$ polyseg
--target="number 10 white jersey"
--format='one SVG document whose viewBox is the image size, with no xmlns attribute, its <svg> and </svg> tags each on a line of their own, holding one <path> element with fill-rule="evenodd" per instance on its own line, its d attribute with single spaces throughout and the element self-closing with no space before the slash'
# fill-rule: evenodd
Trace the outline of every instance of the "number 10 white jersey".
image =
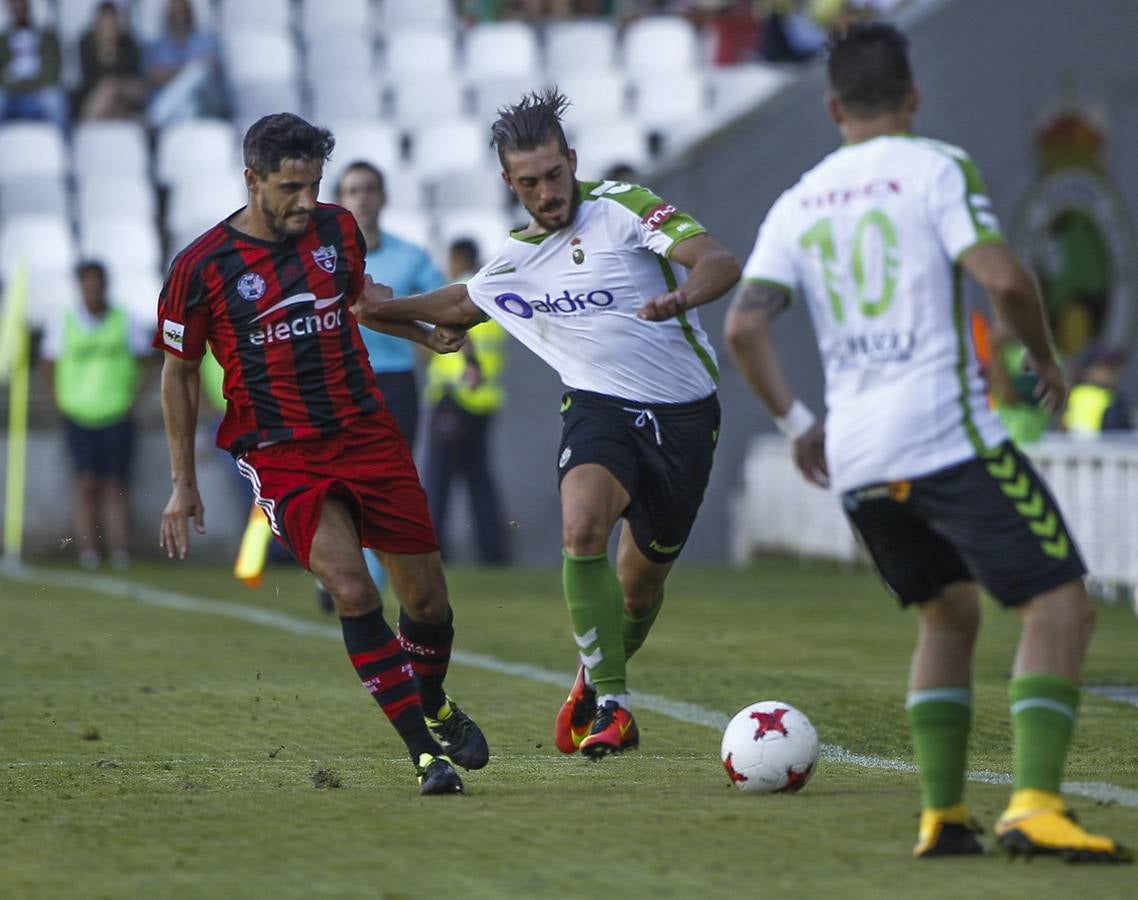
<svg viewBox="0 0 1138 900">
<path fill-rule="evenodd" d="M 873 483 L 919 477 L 963 461 L 1002 441 L 1006 434 L 989 406 L 972 344 L 958 261 L 965 252 L 981 243 L 1003 241 L 979 172 L 964 150 L 934 141 L 897 134 L 841 147 L 820 162 L 779 198 L 765 219 L 743 273 L 743 280 L 770 283 L 807 300 L 826 374 L 826 451 L 833 489 L 841 492 Z"/>
</svg>

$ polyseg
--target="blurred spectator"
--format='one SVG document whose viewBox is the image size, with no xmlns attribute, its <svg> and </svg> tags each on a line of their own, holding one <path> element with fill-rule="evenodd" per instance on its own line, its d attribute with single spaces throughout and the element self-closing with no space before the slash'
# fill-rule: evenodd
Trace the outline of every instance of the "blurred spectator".
<svg viewBox="0 0 1138 900">
<path fill-rule="evenodd" d="M 603 176 L 603 180 L 619 182 L 641 184 L 638 178 L 637 171 L 633 166 L 627 163 L 618 162 L 611 165 L 606 171 Z"/>
<path fill-rule="evenodd" d="M 446 522 L 450 508 L 451 490 L 456 480 L 466 481 L 474 521 L 479 563 L 498 566 L 507 562 L 503 519 L 496 481 L 489 465 L 489 430 L 505 399 L 500 380 L 505 364 L 506 331 L 494 321 L 486 321 L 469 329 L 468 340 L 459 353 L 433 355 L 428 363 L 426 397 L 430 406 L 429 441 L 424 480 L 432 520 L 443 557 L 447 558 Z M 452 281 L 466 281 L 478 270 L 477 249 L 472 240 L 460 239 L 451 244 L 448 255 L 448 273 Z"/>
<path fill-rule="evenodd" d="M 1027 351 L 1025 346 L 1014 339 L 1008 330 L 997 321 L 991 332 L 990 342 L 991 346 L 990 355 L 984 366 L 984 371 L 988 380 L 990 393 L 1000 419 L 1012 441 L 1019 447 L 1026 447 L 1037 442 L 1046 432 L 1051 422 L 1051 413 L 1039 403 L 1034 393 L 1038 380 L 1037 376 L 1025 366 Z"/>
<path fill-rule="evenodd" d="M 146 46 L 143 59 L 144 76 L 153 93 L 148 106 L 148 117 L 151 125 L 158 129 L 181 119 L 203 116 L 223 116 L 227 109 L 219 71 L 218 54 L 212 36 L 196 29 L 193 8 L 187 0 L 171 0 L 167 6 L 164 33 Z"/>
<path fill-rule="evenodd" d="M 65 128 L 68 120 L 65 96 L 61 84 L 61 61 L 59 40 L 53 29 L 37 29 L 32 22 L 29 0 L 8 0 L 10 25 L 0 36 L 0 121 L 21 119 L 46 120 Z"/>
<path fill-rule="evenodd" d="M 1077 377 L 1070 393 L 1063 419 L 1063 426 L 1067 432 L 1084 437 L 1094 437 L 1105 431 L 1129 430 L 1131 425 L 1127 402 L 1117 389 L 1126 359 L 1123 351 L 1094 344 L 1079 356 Z"/>
<path fill-rule="evenodd" d="M 760 36 L 760 23 L 755 14 L 755 4 L 750 0 L 694 0 L 689 15 L 710 42 L 710 57 L 713 64 L 718 66 L 733 65 L 754 60 L 757 56 Z"/>
<path fill-rule="evenodd" d="M 768 9 L 762 27 L 760 50 L 763 58 L 771 62 L 795 62 L 810 59 L 825 46 L 826 34 L 812 17 L 809 0 L 771 0 L 764 4 Z"/>
<path fill-rule="evenodd" d="M 133 118 L 141 112 L 146 100 L 146 88 L 141 76 L 141 54 L 137 43 L 123 22 L 117 5 L 111 0 L 106 0 L 97 7 L 92 27 L 81 38 L 79 46 L 81 78 L 75 97 L 75 108 L 81 120 L 121 119 Z"/>
<path fill-rule="evenodd" d="M 99 534 L 113 568 L 125 568 L 129 563 L 128 487 L 134 432 L 131 413 L 139 390 L 142 373 L 139 359 L 150 356 L 148 333 L 129 320 L 125 312 L 108 304 L 106 269 L 98 262 L 83 262 L 77 270 L 83 306 L 67 310 L 49 325 L 42 347 L 50 390 L 63 419 L 75 473 L 73 520 L 75 543 L 81 565 L 91 569 L 99 564 Z"/>
</svg>

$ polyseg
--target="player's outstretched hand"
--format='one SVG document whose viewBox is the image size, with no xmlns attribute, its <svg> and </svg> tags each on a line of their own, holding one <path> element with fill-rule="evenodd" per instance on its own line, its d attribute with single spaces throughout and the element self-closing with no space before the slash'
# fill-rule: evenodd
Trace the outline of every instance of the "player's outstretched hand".
<svg viewBox="0 0 1138 900">
<path fill-rule="evenodd" d="M 391 288 L 386 285 L 375 282 L 370 275 L 365 275 L 365 281 L 364 288 L 349 308 L 358 321 L 364 322 L 371 315 L 378 314 L 382 304 L 393 299 L 394 294 Z"/>
<path fill-rule="evenodd" d="M 1031 361 L 1031 367 L 1038 375 L 1038 382 L 1034 389 L 1034 394 L 1040 406 L 1052 413 L 1061 411 L 1066 403 L 1068 392 L 1068 387 L 1065 375 L 1062 369 L 1054 359 L 1042 364 Z"/>
<path fill-rule="evenodd" d="M 187 520 L 193 518 L 195 529 L 199 534 L 205 534 L 204 517 L 204 505 L 196 487 L 176 486 L 163 512 L 160 529 L 160 545 L 167 553 L 170 558 L 184 559 L 188 553 L 189 543 Z"/>
<path fill-rule="evenodd" d="M 687 297 L 680 291 L 674 291 L 658 295 L 648 300 L 636 313 L 637 317 L 649 321 L 663 321 L 674 317 L 685 311 L 687 307 Z"/>
<path fill-rule="evenodd" d="M 825 456 L 824 425 L 819 421 L 793 442 L 792 451 L 795 464 L 806 480 L 822 488 L 829 488 L 829 476 Z"/>
<path fill-rule="evenodd" d="M 426 345 L 429 349 L 438 354 L 446 354 L 455 352 L 461 349 L 467 341 L 467 330 L 450 326 L 440 325 L 432 329 L 427 336 Z"/>
</svg>

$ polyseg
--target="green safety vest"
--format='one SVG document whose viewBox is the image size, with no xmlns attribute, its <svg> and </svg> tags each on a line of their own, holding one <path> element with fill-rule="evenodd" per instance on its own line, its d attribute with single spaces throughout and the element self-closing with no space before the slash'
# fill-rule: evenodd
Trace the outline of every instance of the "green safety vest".
<svg viewBox="0 0 1138 900">
<path fill-rule="evenodd" d="M 1101 433 L 1104 415 L 1115 399 L 1115 393 L 1110 389 L 1091 384 L 1078 384 L 1070 391 L 1063 419 L 1064 426 L 1069 433 L 1093 435 Z"/>
<path fill-rule="evenodd" d="M 426 399 L 432 405 L 436 404 L 448 393 L 462 408 L 475 415 L 489 415 L 500 409 L 504 402 L 505 396 L 500 380 L 505 364 L 504 349 L 508 336 L 505 330 L 495 322 L 487 321 L 472 327 L 467 335 L 482 373 L 482 383 L 472 389 L 461 380 L 466 367 L 466 356 L 461 352 L 433 355 L 428 364 L 427 372 Z"/>
<path fill-rule="evenodd" d="M 54 387 L 59 407 L 65 416 L 83 427 L 99 428 L 123 419 L 130 411 L 136 395 L 139 376 L 139 365 L 130 347 L 127 316 L 120 310 L 111 308 L 93 329 L 81 328 L 74 311 L 64 312 L 62 344 L 54 370 Z"/>
</svg>

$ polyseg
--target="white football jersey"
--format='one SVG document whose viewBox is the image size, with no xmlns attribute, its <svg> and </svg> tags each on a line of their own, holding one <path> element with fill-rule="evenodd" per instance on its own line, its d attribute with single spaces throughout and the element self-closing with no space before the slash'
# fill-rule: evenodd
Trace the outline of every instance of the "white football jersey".
<svg viewBox="0 0 1138 900">
<path fill-rule="evenodd" d="M 897 134 L 841 147 L 820 162 L 779 198 L 765 219 L 743 274 L 745 280 L 771 283 L 807 299 L 826 375 L 826 452 L 833 489 L 843 491 L 873 483 L 919 477 L 963 461 L 1004 440 L 1005 432 L 989 406 L 970 335 L 969 320 L 962 293 L 960 256 L 979 244 L 1003 240 L 979 171 L 964 150 L 939 142 Z"/>
<path fill-rule="evenodd" d="M 705 231 L 699 223 L 642 187 L 618 182 L 581 182 L 582 203 L 571 226 L 527 239 L 514 231 L 498 253 L 466 285 L 474 304 L 557 371 L 566 387 L 647 403 L 676 403 L 701 399 L 714 392 L 718 378 L 715 354 L 694 310 L 664 322 L 643 321 L 635 316 L 646 301 L 685 282 L 687 269 L 668 260 L 677 243 Z"/>
</svg>

